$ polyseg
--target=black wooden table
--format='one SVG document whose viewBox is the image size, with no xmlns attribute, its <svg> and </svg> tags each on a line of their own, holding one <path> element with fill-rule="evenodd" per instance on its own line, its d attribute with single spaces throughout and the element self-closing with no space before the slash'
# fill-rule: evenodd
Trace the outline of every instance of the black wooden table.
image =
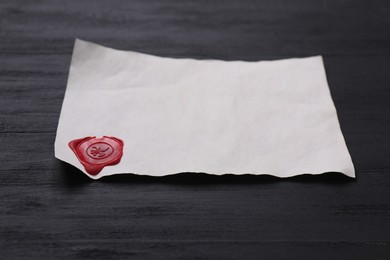
<svg viewBox="0 0 390 260">
<path fill-rule="evenodd" d="M 188 1 L 184 0 L 92 1 L 25 1 L 1 0 L 0 8 L 0 259 L 120 259 L 124 258 L 153 259 L 390 259 L 390 1 L 273 0 L 265 1 L 243 0 Z M 54 158 L 54 138 L 66 85 L 73 45 L 76 37 L 119 49 L 130 50 L 170 57 L 189 57 L 201 59 L 243 60 L 249 61 L 323 55 L 329 83 L 343 132 L 357 171 L 356 181 L 335 172 L 319 176 L 307 175 L 285 179 L 266 176 L 217 177 L 199 174 L 183 174 L 164 178 L 142 177 L 131 175 L 105 178 L 100 181 L 91 181 L 80 172 Z"/>
</svg>

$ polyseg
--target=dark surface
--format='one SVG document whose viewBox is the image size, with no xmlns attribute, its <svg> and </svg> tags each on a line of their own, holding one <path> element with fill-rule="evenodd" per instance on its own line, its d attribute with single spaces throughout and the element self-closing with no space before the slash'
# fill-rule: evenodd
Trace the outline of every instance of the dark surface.
<svg viewBox="0 0 390 260">
<path fill-rule="evenodd" d="M 390 6 L 389 1 L 270 1 L 185 1 L 181 0 L 159 1 L 1 1 L 0 6 L 0 218 L 0 259 L 65 259 L 80 258 L 119 259 L 129 257 L 145 259 L 256 259 L 260 258 L 289 259 L 390 259 Z M 119 49 L 132 50 L 163 56 L 223 59 L 228 60 L 255 60 L 324 55 L 328 79 L 342 129 L 356 168 L 358 178 L 354 180 L 337 173 L 281 179 L 268 176 L 219 177 L 206 175 L 186 174 L 162 178 L 122 176 L 92 181 L 73 168 L 55 159 L 53 144 L 67 79 L 73 45 L 76 37 Z"/>
</svg>

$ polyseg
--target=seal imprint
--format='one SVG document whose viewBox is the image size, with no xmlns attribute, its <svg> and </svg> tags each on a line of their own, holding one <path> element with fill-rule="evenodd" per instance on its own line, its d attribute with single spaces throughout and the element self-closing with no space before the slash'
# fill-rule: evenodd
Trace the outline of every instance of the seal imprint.
<svg viewBox="0 0 390 260">
<path fill-rule="evenodd" d="M 68 144 L 80 162 L 84 167 L 87 172 L 91 175 L 96 175 L 106 166 L 114 165 L 119 163 L 123 154 L 124 143 L 121 139 L 114 137 L 104 136 L 100 138 L 96 138 L 95 136 L 92 136 L 73 140 Z"/>
</svg>

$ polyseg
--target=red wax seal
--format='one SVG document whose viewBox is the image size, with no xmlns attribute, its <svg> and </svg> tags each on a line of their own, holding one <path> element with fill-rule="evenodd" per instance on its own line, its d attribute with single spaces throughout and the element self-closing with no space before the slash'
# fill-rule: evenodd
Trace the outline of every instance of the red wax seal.
<svg viewBox="0 0 390 260">
<path fill-rule="evenodd" d="M 106 166 L 118 164 L 123 154 L 123 150 L 124 142 L 118 138 L 105 136 L 101 138 L 97 138 L 94 136 L 92 137 L 88 137 L 72 140 L 74 141 L 69 142 L 69 146 L 73 151 L 79 160 L 83 165 L 88 173 L 92 175 L 96 175 Z"/>
</svg>

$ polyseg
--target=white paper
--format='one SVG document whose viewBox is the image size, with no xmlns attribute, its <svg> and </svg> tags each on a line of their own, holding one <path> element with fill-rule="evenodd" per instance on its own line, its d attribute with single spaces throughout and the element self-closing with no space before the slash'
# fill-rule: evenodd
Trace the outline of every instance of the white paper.
<svg viewBox="0 0 390 260">
<path fill-rule="evenodd" d="M 355 170 L 340 128 L 335 108 L 331 97 L 321 56 L 305 58 L 252 62 L 163 58 L 129 51 L 119 51 L 76 39 L 70 70 L 68 82 L 55 140 L 55 156 L 59 159 L 73 165 L 94 179 L 120 173 L 160 176 L 184 172 L 200 172 L 219 175 L 226 174 L 268 174 L 280 177 L 286 177 L 302 174 L 319 174 L 327 172 L 340 172 L 355 178 Z M 107 166 L 96 176 L 89 175 L 68 145 L 71 140 L 91 136 L 104 136 L 114 136 L 123 140 L 125 144 L 121 162 L 117 165 Z"/>
</svg>

